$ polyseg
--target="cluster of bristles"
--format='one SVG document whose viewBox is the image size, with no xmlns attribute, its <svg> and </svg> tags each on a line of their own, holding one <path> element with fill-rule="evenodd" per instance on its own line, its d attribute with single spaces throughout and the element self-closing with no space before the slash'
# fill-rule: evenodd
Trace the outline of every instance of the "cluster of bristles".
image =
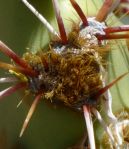
<svg viewBox="0 0 129 149">
<path fill-rule="evenodd" d="M 112 0 L 105 0 L 104 4 L 103 4 L 95 18 L 87 18 L 84 14 L 82 10 L 75 0 L 70 0 L 73 7 L 81 18 L 81 22 L 77 24 L 72 28 L 70 33 L 67 36 L 64 26 L 63 21 L 61 17 L 57 0 L 52 0 L 56 16 L 60 34 L 58 34 L 42 15 L 37 12 L 34 7 L 29 4 L 26 0 L 22 0 L 29 9 L 36 15 L 52 34 L 54 34 L 54 39 L 51 43 L 46 53 L 41 51 L 34 54 L 30 52 L 24 54 L 23 58 L 21 58 L 17 55 L 2 42 L 0 42 L 0 50 L 5 54 L 11 58 L 17 65 L 13 65 L 2 62 L 0 62 L 0 67 L 9 70 L 9 72 L 16 77 L 1 78 L 0 81 L 1 83 L 10 82 L 19 82 L 17 84 L 4 90 L 0 92 L 0 98 L 2 98 L 13 93 L 18 90 L 23 88 L 27 91 L 35 96 L 35 99 L 31 107 L 24 123 L 20 134 L 21 137 L 34 111 L 36 106 L 41 98 L 44 97 L 52 101 L 60 101 L 66 105 L 72 108 L 83 110 L 86 122 L 87 129 L 88 131 L 89 141 L 91 149 L 95 149 L 95 145 L 93 129 L 91 117 L 91 111 L 95 115 L 102 125 L 109 136 L 114 146 L 121 144 L 121 139 L 117 131 L 116 119 L 112 112 L 111 105 L 111 99 L 110 93 L 108 89 L 113 85 L 128 73 L 122 75 L 108 85 L 106 85 L 104 77 L 106 72 L 104 65 L 106 65 L 102 54 L 107 47 L 108 49 L 108 45 L 104 40 L 118 39 L 125 38 L 129 38 L 129 35 L 124 33 L 122 34 L 117 34 L 117 32 L 129 31 L 129 26 L 106 27 L 104 23 L 109 13 L 115 9 L 113 6 L 118 4 L 118 2 L 112 2 Z M 106 99 L 106 108 L 105 110 L 112 123 L 113 121 L 115 126 L 116 130 L 117 141 L 115 141 L 110 130 L 103 120 L 100 114 L 96 108 L 98 102 L 101 95 L 104 95 Z"/>
</svg>

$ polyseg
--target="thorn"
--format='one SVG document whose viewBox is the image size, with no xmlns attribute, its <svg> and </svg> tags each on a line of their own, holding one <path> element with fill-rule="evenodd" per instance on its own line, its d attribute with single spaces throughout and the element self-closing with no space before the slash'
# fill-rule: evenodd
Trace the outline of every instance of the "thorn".
<svg viewBox="0 0 129 149">
<path fill-rule="evenodd" d="M 25 98 L 31 93 L 29 91 L 25 91 L 25 94 L 24 95 L 20 101 L 17 105 L 17 108 L 19 108 L 19 107 L 22 103 L 24 99 Z"/>
<path fill-rule="evenodd" d="M 92 119 L 90 109 L 88 106 L 84 105 L 83 106 L 83 110 L 86 124 L 88 135 L 90 145 L 90 149 L 95 149 L 95 142 L 94 133 Z"/>
<path fill-rule="evenodd" d="M 57 21 L 60 33 L 61 39 L 63 43 L 63 44 L 67 44 L 68 40 L 67 42 L 67 37 L 66 33 L 63 22 L 62 17 L 61 17 L 59 8 L 58 1 L 56 0 L 52 0 L 54 9 L 55 11 Z"/>
<path fill-rule="evenodd" d="M 108 14 L 112 13 L 120 4 L 120 1 L 122 0 L 113 0 L 112 6 L 111 7 L 108 12 Z"/>
<path fill-rule="evenodd" d="M 102 118 L 99 112 L 100 111 L 98 111 L 94 108 L 92 108 L 92 111 L 95 116 L 98 120 L 104 129 L 106 133 L 107 133 L 109 137 L 112 142 L 112 144 L 115 144 L 115 141 L 111 131 L 108 126 L 107 126 L 105 122 Z"/>
<path fill-rule="evenodd" d="M 6 55 L 15 61 L 15 63 L 24 68 L 25 67 L 29 68 L 28 64 L 21 58 L 17 55 L 16 54 L 15 52 L 14 52 L 1 41 L 0 42 L 0 51 L 1 51 Z"/>
<path fill-rule="evenodd" d="M 120 0 L 122 4 L 123 3 L 129 3 L 129 0 Z"/>
<path fill-rule="evenodd" d="M 12 77 L 8 77 L 4 78 L 0 78 L 0 83 L 6 83 L 16 82 L 20 81 L 16 78 Z"/>
<path fill-rule="evenodd" d="M 60 38 L 58 34 L 55 30 L 50 24 L 38 11 L 26 0 L 22 0 L 22 1 L 28 8 L 29 9 L 30 9 L 35 16 L 42 22 L 49 31 L 50 32 L 59 38 Z"/>
<path fill-rule="evenodd" d="M 104 19 L 106 19 L 110 9 L 113 3 L 113 0 L 105 0 L 97 15 L 96 18 L 97 21 L 102 22 L 106 20 Z"/>
<path fill-rule="evenodd" d="M 42 94 L 38 94 L 34 100 L 27 115 L 22 127 L 19 137 L 22 137 L 23 134 L 28 125 L 29 122 L 35 110 L 37 105 L 39 102 L 41 98 Z"/>
<path fill-rule="evenodd" d="M 24 88 L 28 85 L 25 83 L 19 83 L 6 89 L 0 92 L 0 100 L 4 97 L 8 96 L 13 93 L 20 89 Z"/>
<path fill-rule="evenodd" d="M 17 108 L 19 108 L 23 101 L 24 100 L 19 100 L 21 101 L 17 104 Z"/>
<path fill-rule="evenodd" d="M 88 26 L 88 22 L 86 17 L 82 10 L 75 0 L 70 0 L 71 3 L 74 8 L 80 17 L 84 25 L 84 26 Z"/>
<path fill-rule="evenodd" d="M 94 94 L 92 98 L 98 99 L 98 97 L 99 97 L 103 94 L 110 88 L 115 84 L 121 79 L 126 76 L 129 72 L 128 72 L 126 73 L 125 73 L 121 75 L 110 83 L 109 84 L 98 91 L 96 92 L 98 93 Z"/>
<path fill-rule="evenodd" d="M 104 29 L 104 32 L 107 34 L 111 33 L 120 32 L 129 31 L 129 25 L 123 25 L 125 26 L 113 27 L 108 27 Z"/>
<path fill-rule="evenodd" d="M 11 65 L 12 64 L 5 63 L 0 61 L 0 68 L 2 68 L 8 70 L 12 70 L 19 73 L 19 72 L 25 74 L 25 75 L 34 76 L 38 74 L 32 70 L 20 67 Z"/>
<path fill-rule="evenodd" d="M 129 34 L 108 34 L 104 35 L 100 34 L 96 34 L 96 38 L 97 37 L 99 41 L 104 40 L 109 40 L 118 39 L 122 39 L 129 38 Z"/>
</svg>

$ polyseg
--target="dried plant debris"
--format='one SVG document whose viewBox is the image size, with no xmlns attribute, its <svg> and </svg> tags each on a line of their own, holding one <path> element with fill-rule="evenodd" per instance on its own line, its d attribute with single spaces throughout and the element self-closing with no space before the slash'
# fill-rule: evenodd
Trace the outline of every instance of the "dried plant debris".
<svg viewBox="0 0 129 149">
<path fill-rule="evenodd" d="M 118 122 L 117 121 L 118 125 L 119 132 L 123 139 L 122 142 L 123 140 L 123 144 L 118 148 L 122 149 L 125 148 L 123 149 L 128 149 L 129 145 L 129 112 L 125 110 L 121 110 L 123 111 L 119 112 L 119 114 L 117 114 Z M 103 134 L 102 144 L 103 148 L 107 149 L 111 148 L 109 149 L 114 149 L 114 148 L 111 142 L 110 141 L 110 140 L 106 133 Z M 112 124 L 109 125 L 109 126 L 112 131 L 112 132 L 114 136 L 115 139 L 116 136 L 116 132 L 115 134 L 114 128 Z"/>
</svg>

